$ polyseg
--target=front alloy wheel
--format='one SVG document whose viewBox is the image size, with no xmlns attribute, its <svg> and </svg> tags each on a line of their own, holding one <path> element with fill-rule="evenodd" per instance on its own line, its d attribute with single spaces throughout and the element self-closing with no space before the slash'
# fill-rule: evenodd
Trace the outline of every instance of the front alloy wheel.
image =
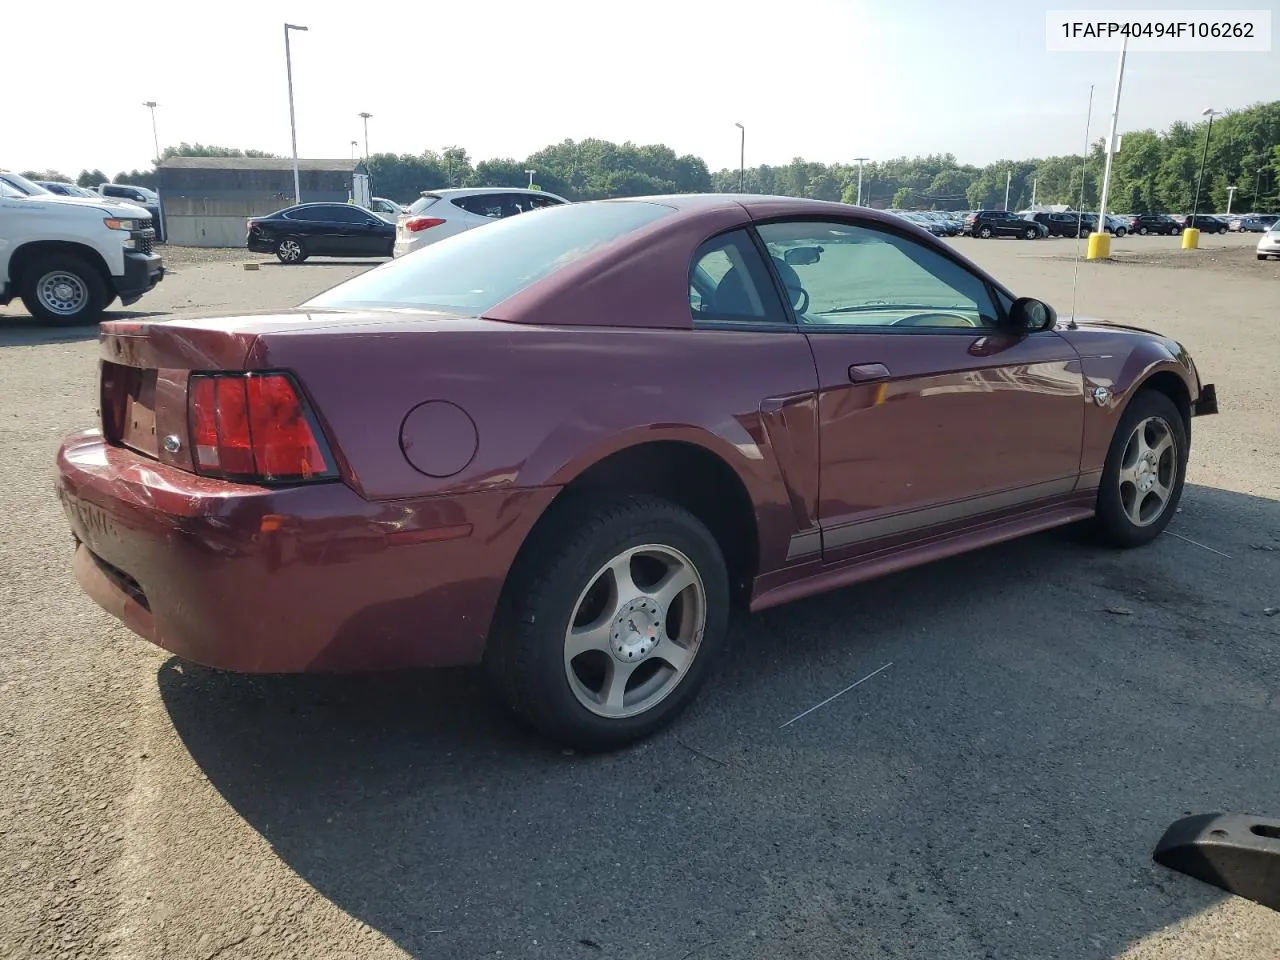
<svg viewBox="0 0 1280 960">
<path fill-rule="evenodd" d="M 1162 532 L 1175 514 L 1184 484 L 1188 449 L 1188 427 L 1180 410 L 1169 397 L 1155 390 L 1138 391 L 1124 411 L 1110 444 L 1097 498 L 1097 523 L 1103 538 L 1115 546 L 1129 547 L 1149 543 Z"/>
</svg>

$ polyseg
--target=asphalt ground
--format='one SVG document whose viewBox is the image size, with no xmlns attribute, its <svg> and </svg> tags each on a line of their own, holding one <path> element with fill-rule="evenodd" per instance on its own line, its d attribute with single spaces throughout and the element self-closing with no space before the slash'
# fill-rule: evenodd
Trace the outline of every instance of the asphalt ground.
<svg viewBox="0 0 1280 960">
<path fill-rule="evenodd" d="M 631 750 L 594 758 L 560 752 L 509 721 L 471 670 L 349 678 L 251 678 L 181 664 L 134 637 L 80 594 L 70 575 L 71 538 L 52 493 L 51 462 L 61 435 L 95 420 L 96 331 L 36 328 L 15 304 L 0 312 L 0 841 L 0 956 L 116 958 L 798 958 L 1264 958 L 1280 956 L 1280 915 L 1153 864 L 1150 853 L 1168 823 L 1188 813 L 1226 810 L 1280 818 L 1279 709 L 1280 572 L 1279 263 L 1253 260 L 1254 237 L 1227 236 L 1185 253 L 1174 238 L 1125 238 L 1111 263 L 1073 262 L 1077 241 L 951 240 L 1022 292 L 1069 310 L 1077 272 L 1076 312 L 1155 327 L 1184 341 L 1219 391 L 1222 415 L 1195 421 L 1188 487 L 1176 522 L 1153 546 L 1123 554 L 1093 547 L 1067 530 L 1040 535 L 738 620 L 722 671 L 676 726 Z M 165 250 L 173 270 L 157 290 L 118 315 L 153 316 L 286 307 L 369 266 L 357 263 L 242 269 L 245 253 Z M 818 709 L 789 721 L 874 671 L 874 676 Z"/>
</svg>

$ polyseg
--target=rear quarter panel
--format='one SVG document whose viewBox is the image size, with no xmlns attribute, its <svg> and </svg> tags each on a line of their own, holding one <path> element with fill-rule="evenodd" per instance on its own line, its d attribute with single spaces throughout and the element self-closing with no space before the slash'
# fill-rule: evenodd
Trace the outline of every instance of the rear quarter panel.
<svg viewBox="0 0 1280 960">
<path fill-rule="evenodd" d="M 485 490 L 560 487 L 610 453 L 647 440 L 676 440 L 696 444 L 718 455 L 737 473 L 756 507 L 763 570 L 784 562 L 792 535 L 813 525 L 817 491 L 816 376 L 808 344 L 799 333 L 660 329 L 556 328 L 478 320 L 408 322 L 400 328 L 322 336 L 263 335 L 250 366 L 295 370 L 341 454 L 348 480 L 366 499 L 384 500 Z M 473 456 L 458 473 L 444 478 L 427 477 L 409 462 L 401 445 L 401 427 L 414 407 L 431 400 L 446 400 L 464 409 L 474 424 L 478 442 Z"/>
</svg>

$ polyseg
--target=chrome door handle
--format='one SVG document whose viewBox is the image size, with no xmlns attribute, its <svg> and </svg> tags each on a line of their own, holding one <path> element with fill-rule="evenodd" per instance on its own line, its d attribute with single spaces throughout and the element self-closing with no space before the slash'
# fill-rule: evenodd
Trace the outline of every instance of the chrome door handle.
<svg viewBox="0 0 1280 960">
<path fill-rule="evenodd" d="M 891 376 L 887 366 L 881 363 L 852 364 L 848 370 L 849 380 L 854 383 L 871 382 L 881 380 L 886 380 Z"/>
</svg>

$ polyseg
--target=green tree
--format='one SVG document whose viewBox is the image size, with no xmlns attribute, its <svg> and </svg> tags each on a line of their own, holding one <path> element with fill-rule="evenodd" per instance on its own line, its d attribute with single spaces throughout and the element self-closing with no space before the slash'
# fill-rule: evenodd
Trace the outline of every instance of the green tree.
<svg viewBox="0 0 1280 960">
<path fill-rule="evenodd" d="M 95 188 L 104 183 L 110 182 L 106 174 L 99 169 L 94 169 L 90 170 L 82 170 L 75 180 L 76 184 L 83 187 Z"/>
</svg>

